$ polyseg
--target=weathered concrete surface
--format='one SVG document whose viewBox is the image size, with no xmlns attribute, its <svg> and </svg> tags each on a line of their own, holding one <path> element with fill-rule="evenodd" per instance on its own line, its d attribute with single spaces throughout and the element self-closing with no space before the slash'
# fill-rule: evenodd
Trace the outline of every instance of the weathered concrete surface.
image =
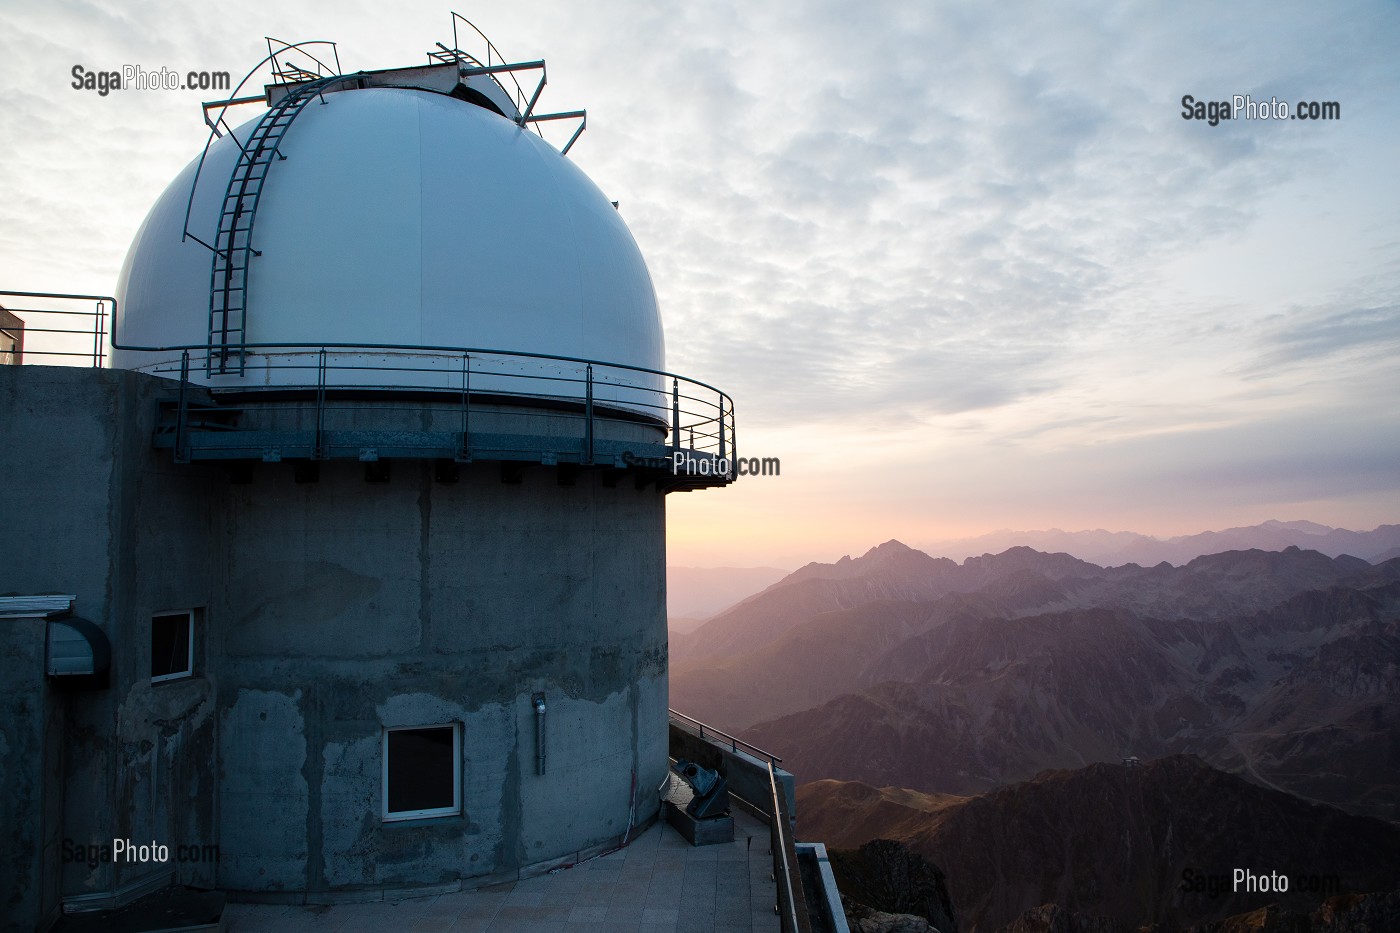
<svg viewBox="0 0 1400 933">
<path fill-rule="evenodd" d="M 0 789 L 0 829 L 0 877 L 8 881 L 0 891 L 0 929 L 32 930 L 59 913 L 58 873 L 61 854 L 60 833 L 62 781 L 61 729 L 63 708 L 61 695 L 45 686 L 43 673 L 46 620 L 36 618 L 0 619 Z"/>
<path fill-rule="evenodd" d="M 290 464 L 257 464 L 248 484 L 231 484 L 222 468 L 173 464 L 168 451 L 151 449 L 157 400 L 175 395 L 172 382 L 125 371 L 3 366 L 0 371 L 0 464 L 15 491 L 0 514 L 0 592 L 77 594 L 77 611 L 103 628 L 114 646 L 110 688 L 61 696 L 36 685 L 34 633 L 0 632 L 0 664 L 16 665 L 16 676 L 0 679 L 0 768 L 31 767 L 39 745 L 55 752 L 11 803 L 20 832 L 0 839 L 0 867 L 8 877 L 60 875 L 48 890 L 95 905 L 114 902 L 168 878 L 243 892 L 350 892 L 500 876 L 606 845 L 653 817 L 666 759 L 666 633 L 664 617 L 664 496 L 586 471 L 564 487 L 551 467 L 529 467 L 518 485 L 503 484 L 497 463 L 464 464 L 456 484 L 437 484 L 430 462 L 395 461 L 389 483 L 368 484 L 360 463 L 323 463 L 318 483 L 297 484 Z M 401 822 L 383 821 L 383 734 L 388 727 L 450 722 L 462 728 L 462 815 Z M 153 685 L 150 680 L 150 621 L 153 613 L 196 609 L 195 676 Z M 219 857 L 152 865 L 80 859 L 54 864 L 52 844 L 109 845 L 114 838 L 219 849 Z M 534 692 L 547 695 L 547 774 L 536 775 Z M 518 430 L 565 430 L 569 420 L 516 414 Z M 26 891 L 21 909 L 32 915 L 46 895 Z M 34 837 L 50 841 L 42 864 L 34 867 Z M 655 429 L 623 424 L 609 430 L 641 436 Z M 511 411 L 491 415 L 507 431 Z M 450 417 L 427 411 L 423 425 Z"/>
<path fill-rule="evenodd" d="M 436 484 L 430 463 L 396 462 L 389 484 L 366 484 L 360 463 L 323 463 L 318 483 L 295 484 L 286 465 L 260 465 L 251 484 L 229 487 L 223 536 L 227 625 L 213 633 L 223 712 L 220 885 L 235 891 L 313 891 L 436 883 L 515 870 L 602 844 L 655 814 L 655 788 L 665 769 L 664 517 L 662 496 L 625 482 L 609 488 L 587 473 L 565 488 L 546 467 L 529 471 L 521 485 L 502 484 L 496 464 L 465 465 L 456 484 Z M 399 822 L 382 820 L 383 732 L 387 727 L 462 723 L 463 815 Z M 546 775 L 536 775 L 534 693 L 546 695 Z M 263 710 L 275 694 L 278 713 Z"/>
<path fill-rule="evenodd" d="M 20 707 L 27 703 L 44 707 L 43 742 L 55 759 L 40 787 L 12 798 L 19 833 L 0 838 L 0 861 L 29 851 L 29 833 L 38 832 L 46 842 L 43 878 L 13 887 L 48 904 L 56 892 L 103 901 L 174 875 L 195 884 L 212 878 L 212 866 L 132 863 L 73 855 L 91 847 L 111 846 L 113 838 L 195 844 L 213 843 L 211 684 L 204 678 L 153 686 L 150 681 L 150 617 L 154 612 L 205 605 L 210 587 L 211 491 L 222 487 L 207 470 L 179 471 L 150 447 L 156 401 L 173 393 L 170 383 L 116 371 L 26 365 L 0 368 L 0 471 L 12 481 L 0 517 L 0 593 L 75 593 L 77 613 L 101 626 L 114 647 L 109 689 L 60 694 L 43 682 L 43 631 L 21 633 L 12 627 L 0 634 L 0 655 L 23 660 L 22 669 L 0 678 L 0 708 L 5 710 L 3 729 L 31 722 Z M 62 855 L 54 860 L 47 847 L 56 844 Z"/>
</svg>

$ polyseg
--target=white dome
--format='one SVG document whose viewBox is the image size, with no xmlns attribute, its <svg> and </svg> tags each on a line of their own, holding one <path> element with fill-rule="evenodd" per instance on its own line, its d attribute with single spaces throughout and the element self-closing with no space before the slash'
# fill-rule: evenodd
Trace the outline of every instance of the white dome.
<svg viewBox="0 0 1400 933">
<path fill-rule="evenodd" d="M 654 290 L 636 243 L 612 204 L 580 170 L 537 135 L 481 107 L 438 93 L 398 88 L 370 88 L 329 93 L 308 103 L 281 140 L 286 159 L 271 164 L 256 213 L 246 315 L 247 344 L 354 344 L 480 348 L 597 360 L 664 370 L 663 335 Z M 209 342 L 211 251 L 181 234 L 196 163 L 189 164 L 157 200 L 131 245 L 117 287 L 120 316 L 117 338 L 124 346 L 163 347 L 204 346 Z M 197 184 L 188 230 L 213 244 L 225 191 L 240 150 L 227 134 L 210 148 Z M 314 384 L 305 370 L 277 370 L 264 352 L 250 347 L 246 373 L 205 377 L 202 363 L 190 375 L 215 386 Z M 113 350 L 112 366 L 168 373 L 180 353 Z M 398 374 L 382 384 L 437 385 Z M 238 140 L 247 141 L 257 118 L 234 131 Z M 638 376 L 633 384 L 659 385 L 659 380 Z"/>
</svg>

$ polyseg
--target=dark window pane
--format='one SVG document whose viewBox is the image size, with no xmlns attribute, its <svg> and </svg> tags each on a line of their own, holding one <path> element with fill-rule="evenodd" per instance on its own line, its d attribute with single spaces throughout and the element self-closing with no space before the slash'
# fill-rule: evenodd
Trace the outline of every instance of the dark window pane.
<svg viewBox="0 0 1400 933">
<path fill-rule="evenodd" d="M 190 616 L 185 613 L 172 615 L 154 616 L 152 621 L 151 677 L 189 672 L 190 644 Z"/>
<path fill-rule="evenodd" d="M 448 727 L 390 731 L 388 738 L 388 812 L 393 813 L 409 811 L 452 808 L 455 802 L 454 745 L 454 727 Z"/>
</svg>

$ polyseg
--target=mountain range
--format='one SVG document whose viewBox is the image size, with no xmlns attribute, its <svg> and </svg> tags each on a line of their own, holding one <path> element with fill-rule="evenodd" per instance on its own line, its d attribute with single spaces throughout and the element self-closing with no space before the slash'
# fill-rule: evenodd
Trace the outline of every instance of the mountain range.
<svg viewBox="0 0 1400 933">
<path fill-rule="evenodd" d="M 1067 532 L 1056 529 L 1037 531 L 997 531 L 975 537 L 945 540 L 921 547 L 926 553 L 960 561 L 968 557 L 998 553 L 1022 545 L 1049 553 L 1065 553 L 1106 567 L 1134 563 L 1146 566 L 1164 562 L 1180 566 L 1197 557 L 1227 550 L 1282 550 L 1293 545 L 1335 557 L 1346 553 L 1378 564 L 1400 555 L 1400 525 L 1382 525 L 1369 532 L 1357 532 L 1304 521 L 1268 521 L 1257 525 L 1162 539 L 1132 532 L 1085 531 Z M 789 572 L 775 567 L 702 567 L 667 565 L 667 612 L 672 632 L 690 632 L 712 616 L 782 580 Z"/>
<path fill-rule="evenodd" d="M 1068 532 L 1055 529 L 1036 531 L 998 531 L 974 537 L 923 543 L 921 549 L 935 556 L 944 556 L 957 560 L 988 553 L 998 553 L 1014 546 L 1029 546 L 1042 551 L 1067 553 L 1104 566 L 1115 566 L 1127 563 L 1151 565 L 1164 561 L 1179 566 L 1199 556 L 1230 550 L 1283 550 L 1291 545 L 1335 557 L 1346 553 L 1376 563 L 1400 556 L 1400 525 L 1383 525 L 1365 533 L 1304 521 L 1267 521 L 1260 524 L 1162 539 L 1133 532 L 1112 532 L 1101 530 Z"/>
<path fill-rule="evenodd" d="M 808 564 L 671 640 L 671 705 L 778 755 L 798 777 L 798 835 L 827 842 L 852 919 L 863 929 L 924 929 L 918 913 L 946 933 L 1338 933 L 1400 928 L 1400 556 L 1387 553 L 1390 525 L 1362 535 L 1298 523 L 1269 523 L 1188 540 L 1178 563 L 1161 553 L 1110 565 L 1021 545 L 954 561 L 889 541 L 858 557 Z M 1235 869 L 1290 878 L 1289 891 L 1234 890 Z M 1270 545 L 1185 555 L 1208 542 L 1257 541 L 1260 529 L 1279 535 Z M 1327 550 L 1286 544 L 1289 535 L 1306 535 Z"/>
<path fill-rule="evenodd" d="M 802 780 L 841 779 L 939 794 L 973 795 L 1053 769 L 1187 753 L 1260 784 L 1359 813 L 1400 819 L 1400 559 L 1373 565 L 1359 558 L 1298 549 L 1227 551 L 1173 565 L 1102 567 L 1074 557 L 1019 547 L 954 563 L 890 541 L 858 558 L 808 565 L 684 635 L 672 634 L 671 705 L 778 754 Z"/>
</svg>

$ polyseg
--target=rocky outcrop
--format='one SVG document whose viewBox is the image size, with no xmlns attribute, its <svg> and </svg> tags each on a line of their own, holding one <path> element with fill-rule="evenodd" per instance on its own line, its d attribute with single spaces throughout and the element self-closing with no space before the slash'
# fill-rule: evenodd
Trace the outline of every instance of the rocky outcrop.
<svg viewBox="0 0 1400 933">
<path fill-rule="evenodd" d="M 843 898 L 847 921 L 852 933 L 941 933 L 924 918 L 909 914 L 896 914 L 875 910 Z"/>
<path fill-rule="evenodd" d="M 958 927 L 943 871 L 901 842 L 879 838 L 867 843 L 856 850 L 829 850 L 830 860 L 853 930 L 859 929 L 867 933 L 887 930 L 891 933 L 922 933 L 931 927 L 939 933 L 957 933 Z M 920 918 L 927 924 L 921 928 L 916 924 Z"/>
<path fill-rule="evenodd" d="M 1256 786 L 1189 756 L 1175 756 L 1130 768 L 1102 763 L 1070 771 L 1054 771 L 965 800 L 920 797 L 895 789 L 854 788 L 833 781 L 800 789 L 801 833 L 846 842 L 860 830 L 823 820 L 822 813 L 883 813 L 884 825 L 946 881 L 946 889 L 964 933 L 984 933 L 1022 922 L 1028 931 L 1048 922 L 1069 930 L 1108 921 L 1131 926 L 1160 924 L 1165 931 L 1212 924 L 1265 908 L 1307 915 L 1330 897 L 1357 897 L 1400 887 L 1400 828 Z M 925 914 L 905 901 L 866 893 L 878 888 L 859 874 L 844 882 L 853 898 L 883 910 Z M 1289 879 L 1286 892 L 1269 885 L 1235 884 L 1234 870 Z M 872 809 L 871 793 L 883 799 L 883 810 Z M 886 870 L 872 875 L 876 879 L 900 876 Z"/>
<path fill-rule="evenodd" d="M 1029 909 L 1003 928 L 997 933 L 1157 933 L 1156 927 L 1145 927 L 1105 917 L 1081 914 L 1053 904 Z"/>
<path fill-rule="evenodd" d="M 1400 930 L 1400 891 L 1332 897 L 1311 913 L 1302 913 L 1271 906 L 1230 917 L 1222 921 L 1192 928 L 1188 933 L 1383 933 Z"/>
</svg>

